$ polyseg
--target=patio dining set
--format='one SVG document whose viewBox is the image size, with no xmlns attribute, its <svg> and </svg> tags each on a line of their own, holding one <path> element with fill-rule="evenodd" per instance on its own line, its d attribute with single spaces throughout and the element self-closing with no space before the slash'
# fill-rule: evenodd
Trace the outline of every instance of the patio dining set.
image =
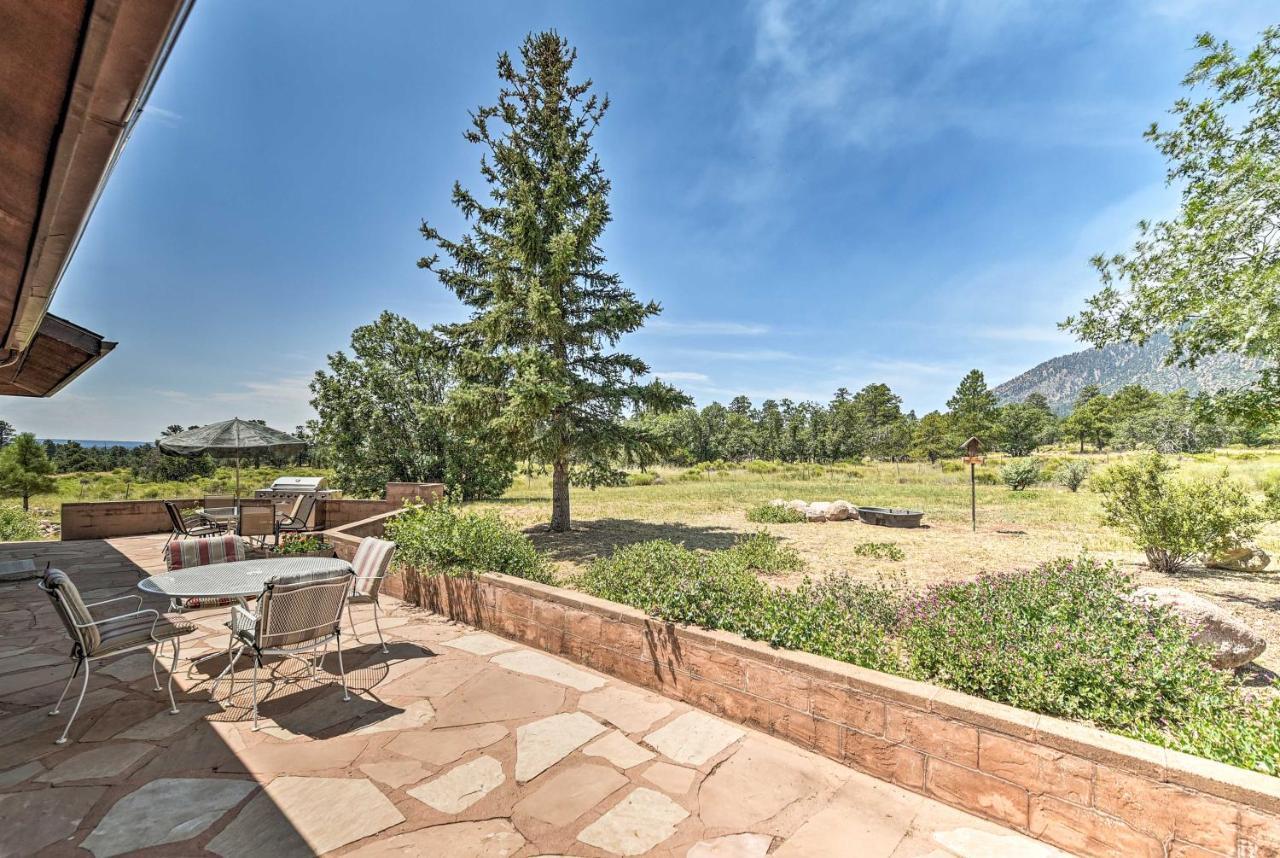
<svg viewBox="0 0 1280 858">
<path fill-rule="evenodd" d="M 141 577 L 136 592 L 86 604 L 70 574 L 55 568 L 46 569 L 37 583 L 51 601 L 70 638 L 73 670 L 50 715 L 57 715 L 77 675 L 84 674 L 75 706 L 57 744 L 66 742 L 88 688 L 91 664 L 130 652 L 151 650 L 154 691 L 162 691 L 156 667 L 165 646 L 171 650 L 168 685 L 171 714 L 179 712 L 173 689 L 183 637 L 196 631 L 196 626 L 182 616 L 185 611 L 203 608 L 228 608 L 226 650 L 195 658 L 189 667 L 225 654 L 227 664 L 209 687 L 214 699 L 224 678 L 230 685 L 224 705 L 230 709 L 235 691 L 235 665 L 243 655 L 252 662 L 252 714 L 254 729 L 258 730 L 258 676 L 267 658 L 302 662 L 313 679 L 332 645 L 336 654 L 344 701 L 349 701 L 342 650 L 343 612 L 357 641 L 352 604 L 372 604 L 379 643 L 387 653 L 379 622 L 378 593 L 392 561 L 394 542 L 365 537 L 350 563 L 337 558 L 299 557 L 247 559 L 246 542 L 240 536 L 223 533 L 188 539 L 172 539 L 165 545 L 167 573 Z M 144 606 L 144 594 L 169 599 L 168 612 Z"/>
<path fill-rule="evenodd" d="M 275 505 L 251 505 L 239 503 L 233 496 L 213 496 L 205 498 L 203 508 L 185 512 L 173 501 L 163 501 L 172 529 L 170 541 L 193 537 L 201 537 L 234 533 L 248 540 L 255 540 L 264 545 L 270 536 L 278 546 L 281 535 L 308 533 L 318 529 L 315 524 L 315 509 L 317 498 L 314 494 L 300 494 L 287 511 Z"/>
</svg>

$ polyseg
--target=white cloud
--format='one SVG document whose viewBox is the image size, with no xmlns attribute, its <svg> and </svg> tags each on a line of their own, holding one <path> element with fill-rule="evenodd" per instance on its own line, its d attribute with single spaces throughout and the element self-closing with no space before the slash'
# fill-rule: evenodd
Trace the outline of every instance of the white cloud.
<svg viewBox="0 0 1280 858">
<path fill-rule="evenodd" d="M 658 371 L 656 370 L 651 373 L 656 377 L 669 382 L 699 382 L 704 383 L 710 381 L 709 377 L 705 373 L 686 371 Z"/>
<path fill-rule="evenodd" d="M 799 356 L 786 351 L 769 349 L 727 350 L 701 349 L 678 349 L 678 353 L 688 356 L 713 360 L 742 361 L 798 360 Z"/>
<path fill-rule="evenodd" d="M 181 123 L 183 118 L 180 113 L 170 110 L 164 108 L 154 104 L 147 104 L 143 110 L 143 116 L 154 120 L 156 124 L 166 127 L 176 127 Z"/>
</svg>

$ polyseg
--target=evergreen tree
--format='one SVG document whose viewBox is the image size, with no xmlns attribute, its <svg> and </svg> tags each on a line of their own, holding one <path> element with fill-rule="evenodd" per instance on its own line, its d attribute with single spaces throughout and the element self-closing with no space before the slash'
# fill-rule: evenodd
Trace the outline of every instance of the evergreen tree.
<svg viewBox="0 0 1280 858">
<path fill-rule="evenodd" d="M 661 310 L 655 302 L 643 303 L 609 271 L 598 241 L 611 217 L 607 201 L 610 186 L 591 141 L 609 103 L 593 94 L 591 80 L 574 83 L 570 77 L 577 53 L 555 31 L 528 35 L 520 50 L 520 68 L 503 52 L 496 67 L 502 84 L 496 105 L 480 107 L 465 138 L 484 149 L 479 170 L 489 186 L 488 202 L 455 184 L 452 200 L 471 225 L 469 235 L 451 241 L 424 220 L 421 231 L 451 262 L 441 265 L 438 253 L 419 260 L 472 311 L 468 321 L 440 327 L 466 380 L 450 398 L 456 414 L 517 455 L 552 465 L 552 531 L 566 531 L 571 525 L 569 487 L 572 479 L 594 486 L 614 478 L 616 457 L 659 447 L 661 440 L 642 424 L 624 420 L 626 409 L 637 406 L 658 414 L 689 402 L 682 393 L 659 381 L 640 383 L 649 366 L 635 356 L 611 350 L 623 335 L 636 330 Z"/>
<path fill-rule="evenodd" d="M 971 436 L 982 438 L 990 435 L 997 415 L 998 402 L 996 396 L 987 386 L 984 375 L 980 370 L 972 369 L 962 380 L 955 393 L 947 402 L 953 426 L 958 434 L 963 436 L 962 441 Z"/>
<path fill-rule="evenodd" d="M 0 492 L 9 497 L 21 496 L 24 510 L 29 510 L 29 500 L 32 495 L 53 492 L 57 486 L 52 478 L 54 468 L 43 448 L 32 433 L 22 433 L 0 452 Z"/>
<path fill-rule="evenodd" d="M 955 438 L 948 416 L 933 410 L 920 418 L 914 428 L 912 440 L 911 455 L 920 458 L 927 458 L 931 464 L 943 458 L 955 455 L 960 442 Z"/>
<path fill-rule="evenodd" d="M 8 421 L 0 420 L 0 447 L 8 446 L 13 440 L 16 434 L 14 427 Z"/>
</svg>

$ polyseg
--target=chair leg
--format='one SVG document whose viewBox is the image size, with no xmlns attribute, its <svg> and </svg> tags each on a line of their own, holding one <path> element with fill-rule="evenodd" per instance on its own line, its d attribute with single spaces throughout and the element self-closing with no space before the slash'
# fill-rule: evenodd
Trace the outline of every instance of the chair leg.
<svg viewBox="0 0 1280 858">
<path fill-rule="evenodd" d="M 171 705 L 170 714 L 178 714 L 179 710 L 176 704 L 173 691 L 173 685 L 177 664 L 179 660 L 180 641 L 180 637 L 175 636 L 172 640 L 173 650 L 173 656 L 169 673 L 169 677 L 167 685 Z"/>
<path fill-rule="evenodd" d="M 347 684 L 343 662 L 341 641 L 339 636 L 336 641 L 335 648 L 336 648 L 340 674 L 343 686 L 343 702 L 350 702 L 350 697 Z"/>
<path fill-rule="evenodd" d="M 83 701 L 89 680 L 90 672 L 88 660 L 84 658 L 83 662 L 84 670 L 84 677 L 82 687 L 75 706 L 72 713 L 60 738 L 55 740 L 55 744 L 66 744 L 70 728 L 74 722 Z"/>
<path fill-rule="evenodd" d="M 154 686 L 153 691 L 159 692 L 163 690 L 160 685 L 158 677 L 157 664 L 160 657 L 160 647 L 157 643 L 151 662 L 151 668 L 153 675 Z"/>
<path fill-rule="evenodd" d="M 347 607 L 348 618 L 352 633 L 356 640 L 361 643 L 363 642 L 358 633 L 354 619 L 351 602 L 348 600 Z"/>
<path fill-rule="evenodd" d="M 252 731 L 259 731 L 258 716 L 258 699 L 257 695 L 258 671 L 260 661 L 260 657 L 255 651 L 254 658 L 252 684 L 252 708 L 253 724 Z"/>
<path fill-rule="evenodd" d="M 380 608 L 379 598 L 375 595 L 373 598 L 373 609 L 375 626 L 383 653 L 388 653 L 389 651 L 380 628 L 379 618 Z"/>
<path fill-rule="evenodd" d="M 54 707 L 48 714 L 50 717 L 59 714 L 61 705 L 70 686 L 82 667 L 86 666 L 85 661 L 81 659 L 77 659 L 72 672 L 67 681 Z"/>
</svg>

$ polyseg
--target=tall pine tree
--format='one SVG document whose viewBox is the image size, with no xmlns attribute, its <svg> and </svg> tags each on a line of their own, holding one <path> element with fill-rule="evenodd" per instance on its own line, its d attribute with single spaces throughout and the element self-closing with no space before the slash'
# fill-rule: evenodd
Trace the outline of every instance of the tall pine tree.
<svg viewBox="0 0 1280 858">
<path fill-rule="evenodd" d="M 618 456 L 639 457 L 662 443 L 650 421 L 624 421 L 627 411 L 638 406 L 655 414 L 688 404 L 688 397 L 660 381 L 640 382 L 650 369 L 639 358 L 614 350 L 621 336 L 638 329 L 661 309 L 655 302 L 643 303 L 609 271 L 598 241 L 611 216 L 607 201 L 610 184 L 592 148 L 592 138 L 610 103 L 592 93 L 592 82 L 570 80 L 577 53 L 554 31 L 528 35 L 520 49 L 520 67 L 504 52 L 496 63 L 501 86 L 497 104 L 477 109 L 465 139 L 483 148 L 480 170 L 490 189 L 487 202 L 455 183 L 452 200 L 471 225 L 461 240 L 448 240 L 424 220 L 420 231 L 450 262 L 442 265 L 438 253 L 419 260 L 472 311 L 467 321 L 438 329 L 453 349 L 464 383 L 452 395 L 455 412 L 497 443 L 508 444 L 516 456 L 550 463 L 553 472 L 551 530 L 566 531 L 571 523 L 569 488 L 572 479 L 594 486 L 613 477 Z"/>
<path fill-rule="evenodd" d="M 989 436 L 996 420 L 998 401 L 996 395 L 988 388 L 983 372 L 973 368 L 961 381 L 952 397 L 946 403 L 949 410 L 952 424 L 956 431 L 966 439 L 971 436 Z"/>
</svg>

